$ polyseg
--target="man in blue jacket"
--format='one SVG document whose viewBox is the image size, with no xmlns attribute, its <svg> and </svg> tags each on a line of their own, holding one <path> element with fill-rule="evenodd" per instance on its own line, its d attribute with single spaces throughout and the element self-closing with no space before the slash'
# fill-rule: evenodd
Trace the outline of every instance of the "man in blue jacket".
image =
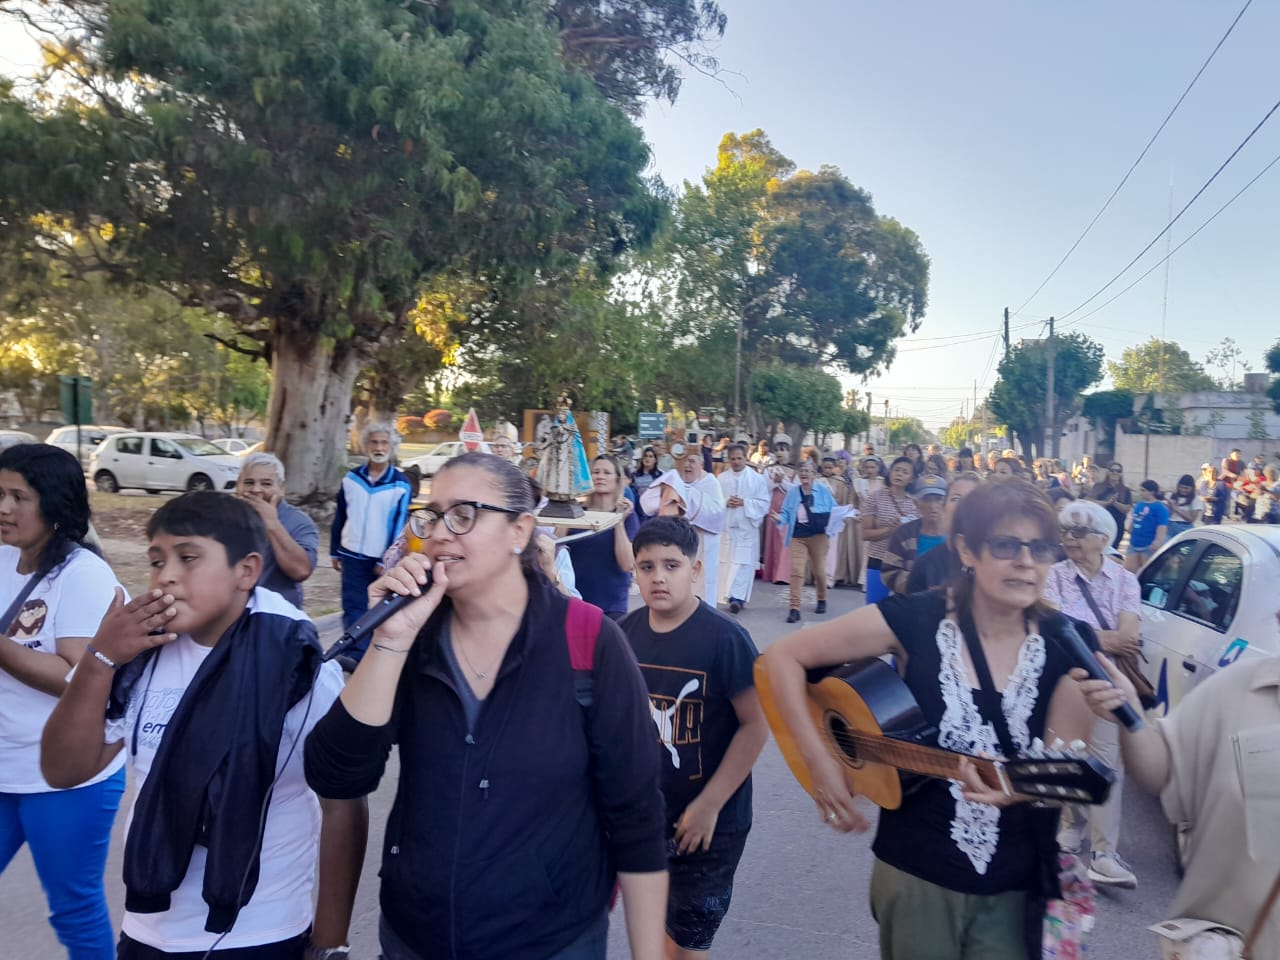
<svg viewBox="0 0 1280 960">
<path fill-rule="evenodd" d="M 400 439 L 394 427 L 386 423 L 370 422 L 361 431 L 361 445 L 368 462 L 346 473 L 339 490 L 330 539 L 331 563 L 341 573 L 343 628 L 349 627 L 368 610 L 367 588 L 378 575 L 381 558 L 406 524 L 412 489 L 408 477 L 391 463 Z M 368 642 L 366 638 L 348 651 L 351 667 L 364 656 Z"/>
</svg>

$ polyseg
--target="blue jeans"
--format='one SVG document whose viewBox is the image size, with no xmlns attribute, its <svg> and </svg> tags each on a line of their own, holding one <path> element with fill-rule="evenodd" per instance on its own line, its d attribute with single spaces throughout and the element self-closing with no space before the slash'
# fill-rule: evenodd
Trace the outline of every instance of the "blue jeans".
<svg viewBox="0 0 1280 960">
<path fill-rule="evenodd" d="M 866 573 L 865 595 L 867 606 L 873 605 L 889 596 L 890 592 L 881 579 L 881 570 L 868 566 Z"/>
<path fill-rule="evenodd" d="M 561 950 L 547 958 L 547 960 L 605 960 L 608 936 L 608 915 L 606 911 L 582 936 Z M 381 917 L 379 921 L 380 960 L 424 960 L 403 942 L 386 921 L 385 917 Z"/>
<path fill-rule="evenodd" d="M 103 879 L 113 822 L 126 783 L 123 769 L 98 784 L 70 789 L 25 794 L 0 793 L 0 873 L 4 870 L 25 841 L 28 845 L 50 908 L 50 921 L 70 960 L 114 960 L 115 940 L 104 892 Z"/>
<path fill-rule="evenodd" d="M 356 558 L 348 556 L 341 556 L 341 588 L 343 615 L 342 620 L 344 629 L 349 627 L 369 610 L 368 587 L 376 578 L 375 567 L 379 561 L 371 558 Z M 351 648 L 349 654 L 358 661 L 368 649 L 369 638 L 365 638 L 362 642 Z"/>
</svg>

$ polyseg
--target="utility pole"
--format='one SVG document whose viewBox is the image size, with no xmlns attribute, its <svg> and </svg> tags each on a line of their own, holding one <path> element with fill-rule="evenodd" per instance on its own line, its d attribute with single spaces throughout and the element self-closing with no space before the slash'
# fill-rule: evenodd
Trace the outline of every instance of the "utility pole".
<svg viewBox="0 0 1280 960">
<path fill-rule="evenodd" d="M 741 313 L 739 312 L 736 335 L 735 375 L 734 386 L 734 416 L 740 420 L 740 393 L 743 334 L 743 323 Z"/>
<path fill-rule="evenodd" d="M 1055 353 L 1054 330 L 1055 319 L 1051 316 L 1048 321 L 1048 334 L 1047 393 L 1046 406 L 1047 412 L 1048 450 L 1042 450 L 1040 455 L 1058 457 L 1059 438 L 1055 423 Z"/>
<path fill-rule="evenodd" d="M 1005 306 L 1003 314 L 1003 339 L 1004 353 L 1007 355 L 1010 349 L 1009 309 Z"/>
<path fill-rule="evenodd" d="M 976 377 L 974 381 L 973 404 L 971 415 L 971 420 L 977 416 L 977 400 L 978 382 Z M 980 436 L 979 445 L 981 442 L 981 438 Z M 971 431 L 969 431 L 969 435 L 971 436 Z"/>
<path fill-rule="evenodd" d="M 866 434 L 864 438 L 864 443 L 868 443 L 871 442 L 871 418 L 872 396 L 868 391 L 866 404 L 868 420 L 868 424 Z"/>
</svg>

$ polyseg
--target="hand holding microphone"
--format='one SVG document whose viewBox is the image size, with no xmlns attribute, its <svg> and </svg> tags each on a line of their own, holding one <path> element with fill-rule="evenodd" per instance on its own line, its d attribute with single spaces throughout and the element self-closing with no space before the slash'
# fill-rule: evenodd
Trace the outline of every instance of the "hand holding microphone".
<svg viewBox="0 0 1280 960">
<path fill-rule="evenodd" d="M 1090 708 L 1099 715 L 1109 712 L 1133 734 L 1145 726 L 1145 722 L 1129 701 L 1133 693 L 1131 683 L 1104 657 L 1099 660 L 1087 646 L 1069 619 L 1064 617 L 1062 621 L 1061 634 L 1066 650 L 1078 666 L 1072 673 L 1074 678 L 1087 684 L 1083 689 Z M 1085 676 L 1077 676 L 1077 670 Z"/>
<path fill-rule="evenodd" d="M 388 648 L 407 650 L 427 620 L 439 604 L 448 585 L 448 578 L 442 564 L 436 571 L 421 554 L 407 553 L 397 565 L 371 584 L 369 589 L 370 609 L 354 623 L 326 653 L 323 659 L 330 660 L 342 654 L 381 627 Z"/>
</svg>

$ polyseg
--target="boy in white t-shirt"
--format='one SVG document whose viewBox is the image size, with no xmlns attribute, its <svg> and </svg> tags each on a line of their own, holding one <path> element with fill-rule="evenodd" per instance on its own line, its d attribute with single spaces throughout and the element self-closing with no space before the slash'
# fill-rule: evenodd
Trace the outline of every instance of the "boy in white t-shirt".
<svg viewBox="0 0 1280 960">
<path fill-rule="evenodd" d="M 127 896 L 118 959 L 203 957 L 208 950 L 229 951 L 238 960 L 295 960 L 343 956 L 367 830 L 366 801 L 320 801 L 304 783 L 302 741 L 341 691 L 342 679 L 336 664 L 323 664 L 314 626 L 299 610 L 257 584 L 266 529 L 254 509 L 225 493 L 191 493 L 166 503 L 149 520 L 150 591 L 126 605 L 119 592 L 43 732 L 41 765 L 50 784 L 81 782 L 125 750 L 139 787 L 127 834 L 124 868 Z M 318 897 L 313 911 L 312 891 L 319 861 Z"/>
</svg>

